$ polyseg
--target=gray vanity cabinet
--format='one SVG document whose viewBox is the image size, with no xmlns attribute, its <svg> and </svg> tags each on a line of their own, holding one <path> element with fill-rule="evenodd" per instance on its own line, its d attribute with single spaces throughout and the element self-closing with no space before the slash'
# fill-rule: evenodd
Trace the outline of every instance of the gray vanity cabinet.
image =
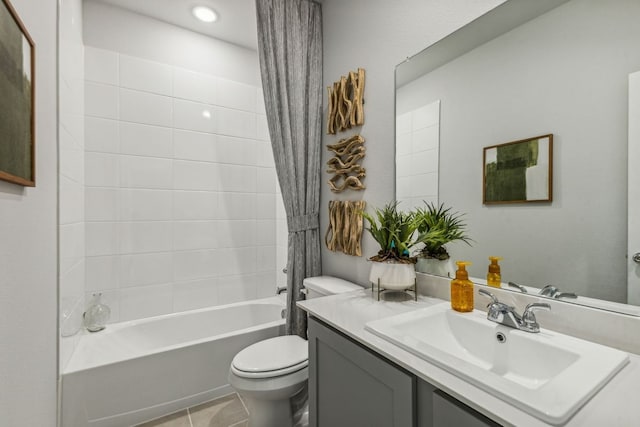
<svg viewBox="0 0 640 427">
<path fill-rule="evenodd" d="M 311 427 L 414 427 L 414 393 L 416 378 L 409 373 L 387 362 L 339 333 L 325 326 L 314 318 L 310 318 L 308 327 L 309 343 L 309 411 Z"/>
<path fill-rule="evenodd" d="M 309 346 L 309 427 L 493 427 L 498 425 L 491 420 L 428 383 L 380 356 L 315 318 L 310 317 L 308 326 Z"/>
</svg>

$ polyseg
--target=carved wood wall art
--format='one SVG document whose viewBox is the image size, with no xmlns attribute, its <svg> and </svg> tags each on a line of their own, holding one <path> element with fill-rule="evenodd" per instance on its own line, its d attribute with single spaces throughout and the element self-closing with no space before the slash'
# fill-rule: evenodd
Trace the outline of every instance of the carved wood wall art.
<svg viewBox="0 0 640 427">
<path fill-rule="evenodd" d="M 328 249 L 335 252 L 340 251 L 346 254 L 356 256 L 362 256 L 361 244 L 361 240 L 363 228 L 363 219 L 359 212 L 364 210 L 366 206 L 366 201 L 329 201 L 329 226 L 325 235 L 325 242 Z"/>
<path fill-rule="evenodd" d="M 360 165 L 360 161 L 365 155 L 364 138 L 359 135 L 355 135 L 349 138 L 341 139 L 338 143 L 327 145 L 327 149 L 334 153 L 334 157 L 330 158 L 327 162 L 327 173 L 334 174 L 328 181 L 331 191 L 338 193 L 346 189 L 361 190 L 366 187 L 362 184 L 362 180 L 366 175 L 366 170 Z"/>
<path fill-rule="evenodd" d="M 340 80 L 327 87 L 328 93 L 328 104 L 327 134 L 333 134 L 348 129 L 354 126 L 359 126 L 364 124 L 364 111 L 363 107 L 364 101 L 365 73 L 365 69 L 359 68 L 356 72 L 352 71 L 348 73 L 348 76 L 341 76 Z"/>
</svg>

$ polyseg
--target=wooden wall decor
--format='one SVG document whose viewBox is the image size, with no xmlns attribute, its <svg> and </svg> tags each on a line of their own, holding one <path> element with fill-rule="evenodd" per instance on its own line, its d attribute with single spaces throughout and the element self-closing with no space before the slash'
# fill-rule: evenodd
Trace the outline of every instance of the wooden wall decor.
<svg viewBox="0 0 640 427">
<path fill-rule="evenodd" d="M 346 189 L 361 190 L 366 187 L 362 184 L 362 180 L 366 175 L 366 170 L 360 165 L 360 161 L 365 155 L 364 138 L 359 135 L 355 135 L 349 138 L 341 139 L 338 143 L 327 145 L 327 149 L 334 153 L 334 157 L 330 158 L 327 162 L 327 173 L 334 174 L 328 181 L 331 191 L 337 193 L 344 191 Z"/>
<path fill-rule="evenodd" d="M 333 134 L 348 129 L 354 126 L 359 126 L 364 124 L 364 111 L 363 107 L 364 101 L 365 73 L 364 69 L 358 68 L 357 72 L 349 71 L 348 76 L 341 76 L 340 80 L 327 87 L 328 93 L 328 104 L 327 134 Z"/>
<path fill-rule="evenodd" d="M 338 201 L 334 200 L 329 202 L 329 226 L 325 235 L 325 242 L 328 249 L 334 252 L 341 251 L 346 254 L 356 256 L 362 256 L 361 244 L 361 240 L 363 229 L 363 218 L 360 212 L 364 211 L 366 205 L 366 201 Z"/>
</svg>

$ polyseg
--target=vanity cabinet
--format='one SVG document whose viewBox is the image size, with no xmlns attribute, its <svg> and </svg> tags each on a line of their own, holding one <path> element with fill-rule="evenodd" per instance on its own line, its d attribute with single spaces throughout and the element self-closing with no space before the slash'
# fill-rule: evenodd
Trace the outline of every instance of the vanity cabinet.
<svg viewBox="0 0 640 427">
<path fill-rule="evenodd" d="M 309 348 L 309 427 L 487 427 L 500 425 L 407 371 L 373 352 L 317 319 L 310 317 L 308 326 Z"/>
<path fill-rule="evenodd" d="M 414 427 L 414 393 L 416 378 L 406 371 L 387 362 L 314 318 L 310 318 L 308 328 L 309 344 L 309 422 L 311 427 Z"/>
</svg>

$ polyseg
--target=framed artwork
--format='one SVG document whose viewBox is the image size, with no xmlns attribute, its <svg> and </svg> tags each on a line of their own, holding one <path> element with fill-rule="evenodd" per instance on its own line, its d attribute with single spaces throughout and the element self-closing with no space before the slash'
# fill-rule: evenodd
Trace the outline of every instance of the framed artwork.
<svg viewBox="0 0 640 427">
<path fill-rule="evenodd" d="M 25 186 L 35 186 L 34 89 L 34 44 L 26 29 L 8 0 L 0 0 L 0 179 Z"/>
<path fill-rule="evenodd" d="M 484 148 L 483 155 L 483 204 L 521 203 L 530 202 L 552 202 L 552 171 L 553 135 L 549 134 Z"/>
</svg>

